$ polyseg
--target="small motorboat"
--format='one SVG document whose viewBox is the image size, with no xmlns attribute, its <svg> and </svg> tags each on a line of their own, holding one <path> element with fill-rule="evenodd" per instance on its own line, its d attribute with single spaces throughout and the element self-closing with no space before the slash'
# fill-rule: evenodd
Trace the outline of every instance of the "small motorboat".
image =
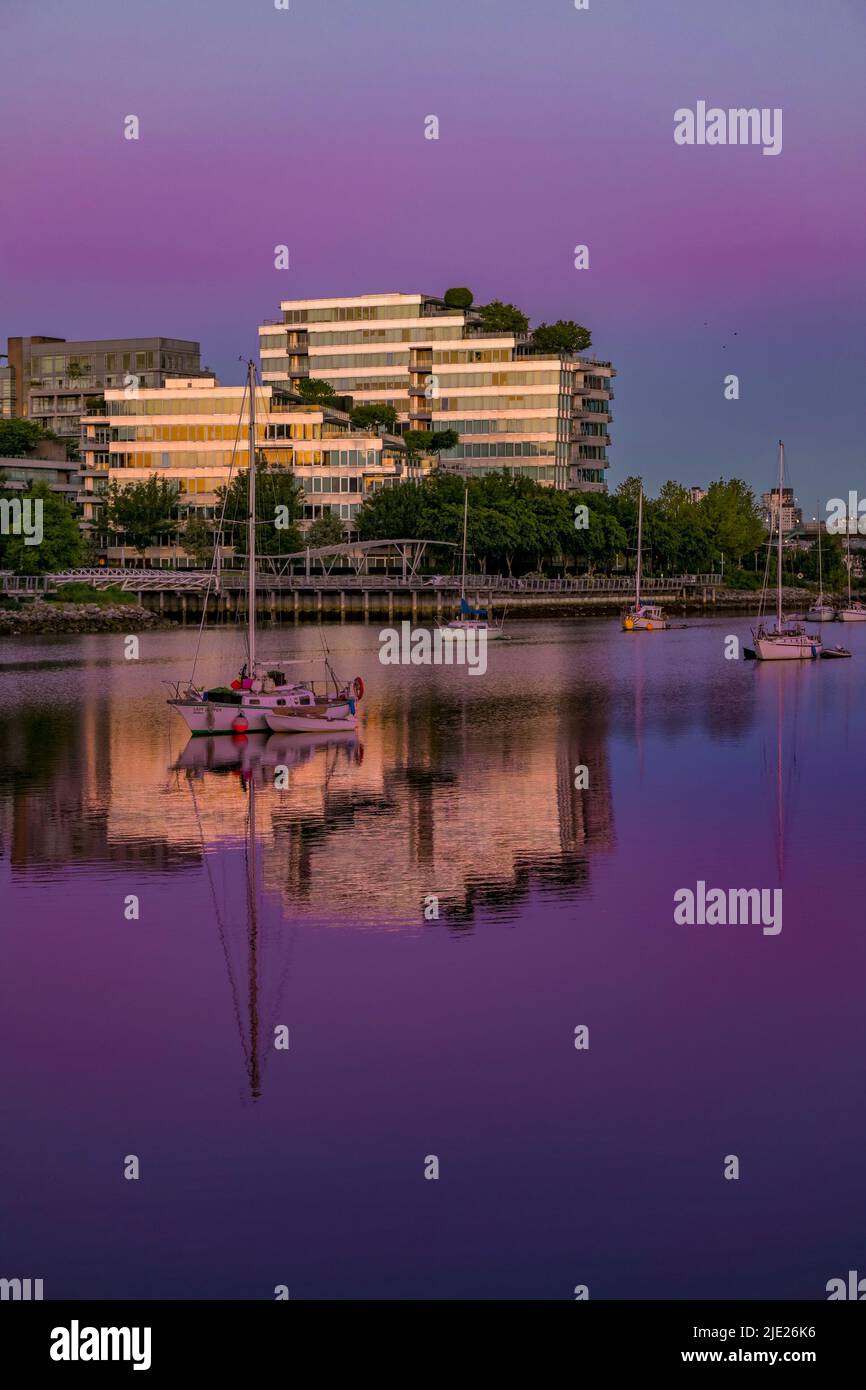
<svg viewBox="0 0 866 1390">
<path fill-rule="evenodd" d="M 841 658 L 850 658 L 852 654 L 850 650 L 846 649 L 840 645 L 828 648 L 823 648 L 820 654 L 822 659 Z"/>
</svg>

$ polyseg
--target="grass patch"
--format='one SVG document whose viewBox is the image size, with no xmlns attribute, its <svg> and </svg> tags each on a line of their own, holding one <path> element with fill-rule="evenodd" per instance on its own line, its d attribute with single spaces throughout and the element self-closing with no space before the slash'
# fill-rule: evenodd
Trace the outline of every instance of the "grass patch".
<svg viewBox="0 0 866 1390">
<path fill-rule="evenodd" d="M 46 601 L 62 603 L 91 604 L 102 606 L 135 605 L 137 601 L 136 596 L 114 585 L 99 590 L 83 582 L 74 582 L 59 587 L 58 589 L 45 595 Z"/>
</svg>

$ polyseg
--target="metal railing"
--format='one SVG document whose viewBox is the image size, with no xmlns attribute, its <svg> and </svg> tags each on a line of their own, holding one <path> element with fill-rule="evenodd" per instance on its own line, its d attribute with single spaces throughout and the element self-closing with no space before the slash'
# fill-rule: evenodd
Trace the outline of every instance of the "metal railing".
<svg viewBox="0 0 866 1390">
<path fill-rule="evenodd" d="M 158 591 L 191 592 L 210 591 L 232 592 L 245 590 L 248 580 L 245 572 L 222 570 L 218 583 L 210 571 L 91 568 L 22 579 L 9 575 L 0 575 L 0 588 L 6 592 L 28 592 L 75 582 L 88 583 L 97 589 L 114 585 L 131 592 Z M 358 590 L 421 590 L 460 591 L 461 581 L 458 575 L 402 577 L 394 575 L 322 574 L 297 574 L 273 575 L 260 571 L 259 586 L 262 592 L 291 589 Z M 480 574 L 466 576 L 465 587 L 471 593 L 549 594 L 626 594 L 635 592 L 634 575 L 586 576 L 559 578 L 514 577 Z M 675 593 L 684 589 L 720 586 L 724 579 L 720 573 L 649 578 L 644 576 L 641 589 L 645 593 Z"/>
</svg>

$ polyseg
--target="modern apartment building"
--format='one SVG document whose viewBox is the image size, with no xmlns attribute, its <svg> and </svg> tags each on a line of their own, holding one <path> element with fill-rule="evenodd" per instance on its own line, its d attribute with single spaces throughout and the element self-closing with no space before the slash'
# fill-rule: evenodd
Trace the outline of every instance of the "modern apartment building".
<svg viewBox="0 0 866 1390">
<path fill-rule="evenodd" d="M 485 332 L 477 309 L 456 310 L 437 298 L 422 294 L 385 293 L 346 297 L 282 301 L 281 318 L 259 327 L 262 379 L 268 383 L 296 383 L 303 377 L 321 378 L 359 402 L 385 402 L 395 407 L 404 428 L 457 431 L 460 444 L 441 456 L 443 465 L 477 473 L 504 469 L 553 487 L 606 491 L 613 365 L 584 357 L 544 354 L 534 348 L 530 335 Z"/>
<path fill-rule="evenodd" d="M 106 389 L 104 413 L 89 415 L 82 422 L 82 470 L 86 496 L 83 519 L 108 555 L 116 557 L 120 550 L 106 533 L 100 518 L 102 500 L 111 479 L 122 484 L 159 474 L 177 482 L 183 515 L 196 514 L 216 523 L 220 517 L 216 489 L 228 483 L 232 471 L 249 467 L 248 410 L 243 386 L 222 386 L 214 376 L 168 380 L 163 387 L 140 389 L 134 397 L 122 389 Z M 285 387 L 265 385 L 258 390 L 256 401 L 257 452 L 270 464 L 291 467 L 305 492 L 304 524 L 330 510 L 342 520 L 348 535 L 361 502 L 377 488 L 393 485 L 403 474 L 405 448 L 399 437 L 353 431 L 347 412 L 305 403 Z M 177 545 L 168 542 L 154 558 L 168 562 L 176 558 Z"/>
<path fill-rule="evenodd" d="M 8 368 L 0 369 L 0 412 L 26 418 L 59 435 L 66 442 L 78 444 L 81 417 L 88 410 L 88 400 L 101 395 L 105 389 L 136 385 L 140 387 L 160 387 L 172 376 L 193 376 L 201 374 L 199 343 L 160 337 L 71 341 L 50 337 L 11 337 L 7 345 Z"/>
</svg>

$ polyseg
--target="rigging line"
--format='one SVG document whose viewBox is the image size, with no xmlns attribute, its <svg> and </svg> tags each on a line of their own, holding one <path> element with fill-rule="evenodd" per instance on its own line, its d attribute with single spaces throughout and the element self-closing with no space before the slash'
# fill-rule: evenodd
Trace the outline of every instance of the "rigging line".
<svg viewBox="0 0 866 1390">
<path fill-rule="evenodd" d="M 210 591 L 219 557 L 219 549 L 223 532 L 226 509 L 238 445 L 244 404 L 247 392 L 245 386 L 236 426 L 236 433 L 230 461 L 228 478 L 225 488 L 223 503 L 213 556 L 203 606 L 195 650 L 190 682 L 194 681 L 203 633 Z"/>
</svg>

